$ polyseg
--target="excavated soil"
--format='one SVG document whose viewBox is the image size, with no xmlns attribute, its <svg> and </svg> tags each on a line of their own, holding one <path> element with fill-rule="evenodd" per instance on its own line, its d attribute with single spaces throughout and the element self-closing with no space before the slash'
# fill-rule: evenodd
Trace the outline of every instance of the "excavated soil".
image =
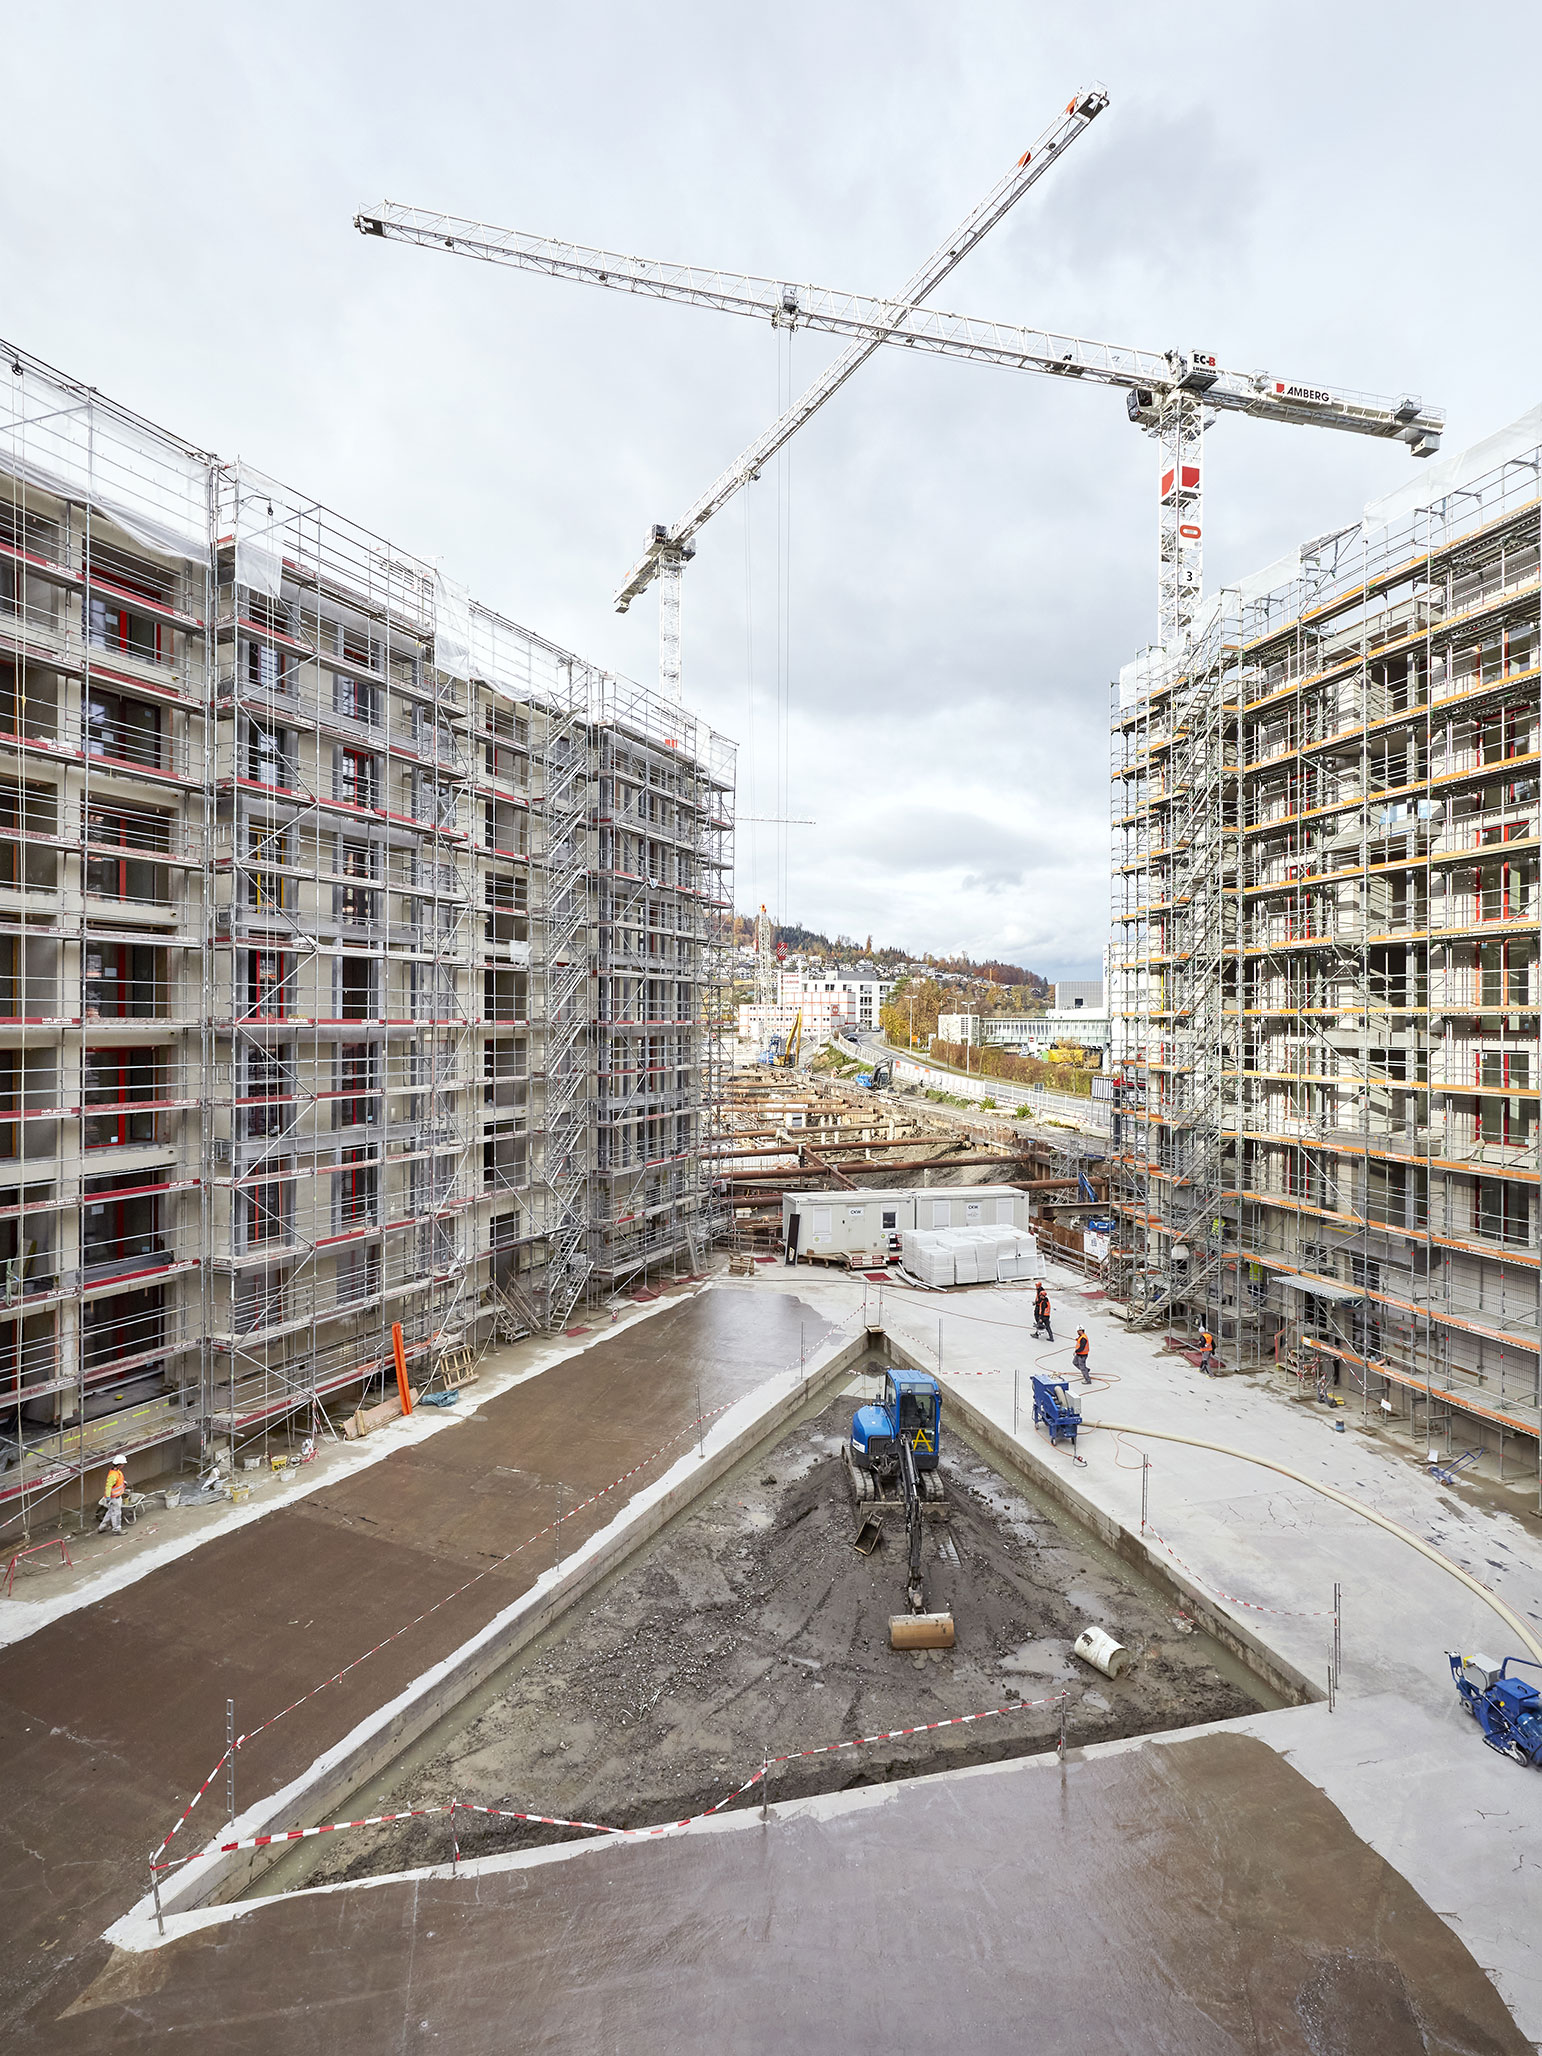
<svg viewBox="0 0 1542 2056">
<path fill-rule="evenodd" d="M 1010 1481 L 943 1424 L 949 1521 L 926 1525 L 927 1605 L 954 1612 L 958 1644 L 951 1652 L 892 1652 L 888 1617 L 905 1609 L 905 1527 L 893 1519 L 872 1558 L 853 1549 L 854 1515 L 840 1453 L 856 1398 L 848 1392 L 762 1450 L 459 1707 L 339 1812 L 345 1818 L 461 1799 L 627 1827 L 677 1819 L 723 1800 L 771 1755 L 1064 1693 L 1068 1746 L 1240 1716 L 1279 1703 L 1225 1651 L 1174 1611 L 1172 1602 L 1014 1476 Z M 773 1801 L 1039 1752 L 1056 1746 L 1062 1712 L 1058 1699 L 990 1720 L 791 1762 L 771 1773 Z M 448 1861 L 449 1825 L 439 1819 L 301 1844 L 260 1881 L 261 1893 Z M 571 1831 L 456 1816 L 462 1858 L 570 1838 Z M 1133 1653 L 1131 1669 L 1111 1681 L 1071 1656 L 1071 1643 L 1088 1622 L 1103 1626 Z"/>
</svg>

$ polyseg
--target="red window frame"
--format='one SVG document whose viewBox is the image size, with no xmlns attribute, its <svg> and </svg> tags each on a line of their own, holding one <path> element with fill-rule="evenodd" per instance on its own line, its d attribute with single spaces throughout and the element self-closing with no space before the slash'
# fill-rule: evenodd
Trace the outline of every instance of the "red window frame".
<svg viewBox="0 0 1542 2056">
<path fill-rule="evenodd" d="M 288 1179 L 270 1178 L 250 1185 L 246 1190 L 246 1245 L 249 1249 L 288 1241 L 289 1183 Z"/>
<path fill-rule="evenodd" d="M 367 1145 L 342 1149 L 334 1186 L 339 1224 L 345 1227 L 373 1220 L 375 1201 L 375 1163 L 372 1151 Z"/>
<path fill-rule="evenodd" d="M 344 802 L 366 810 L 373 810 L 376 805 L 376 761 L 374 752 L 343 747 L 340 752 L 339 781 L 339 796 Z"/>
<path fill-rule="evenodd" d="M 158 846 L 143 839 L 156 831 L 147 818 L 116 813 L 94 807 L 88 812 L 86 841 L 95 848 L 86 858 L 87 892 L 102 897 L 158 903 L 164 895 L 156 890 L 160 882 L 154 860 Z M 102 854 L 102 845 L 115 845 L 126 853 L 119 858 Z M 149 886 L 149 891 L 131 890 L 131 886 Z"/>
<path fill-rule="evenodd" d="M 246 1018 L 281 1019 L 287 1018 L 289 965 L 287 953 L 277 950 L 250 949 L 247 953 L 247 999 Z"/>
<path fill-rule="evenodd" d="M 93 975 L 87 968 L 83 975 L 83 1007 L 87 1019 L 156 1018 L 157 1010 L 165 1004 L 159 952 L 154 945 L 88 940 L 87 951 L 99 952 L 102 969 Z M 149 1005 L 142 1003 L 147 993 Z"/>
<path fill-rule="evenodd" d="M 336 1102 L 336 1126 L 374 1125 L 379 1119 L 378 1064 L 375 1046 L 368 1044 L 340 1044 L 338 1054 L 338 1080 L 340 1095 Z"/>
<path fill-rule="evenodd" d="M 163 757 L 162 709 L 153 703 L 92 684 L 87 693 L 85 754 L 96 759 L 160 769 Z M 92 733 L 94 727 L 108 731 L 103 735 Z"/>
<path fill-rule="evenodd" d="M 146 662 L 162 662 L 164 654 L 164 627 L 158 620 L 140 612 L 116 597 L 93 591 L 88 599 L 89 642 L 95 647 L 113 649 Z M 140 631 L 136 640 L 131 624 L 136 622 Z M 147 646 L 146 630 L 153 643 L 153 653 Z"/>
<path fill-rule="evenodd" d="M 85 1053 L 82 1086 L 84 1121 L 84 1147 L 88 1150 L 155 1143 L 157 1116 L 152 1103 L 156 1096 L 155 1073 L 158 1053 L 152 1051 L 88 1048 Z"/>
</svg>

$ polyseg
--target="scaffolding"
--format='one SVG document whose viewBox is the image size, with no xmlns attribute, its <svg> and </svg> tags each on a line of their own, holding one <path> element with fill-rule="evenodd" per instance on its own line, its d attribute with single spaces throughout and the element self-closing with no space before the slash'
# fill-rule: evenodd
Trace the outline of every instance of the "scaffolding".
<svg viewBox="0 0 1542 2056">
<path fill-rule="evenodd" d="M 728 1219 L 727 1207 L 703 1155 L 720 1130 L 732 927 L 732 845 L 735 767 L 733 746 L 678 707 L 624 681 L 606 677 L 595 702 L 596 1196 L 592 1259 L 598 1279 L 611 1290 L 650 1267 L 684 1260 L 693 1271 Z"/>
<path fill-rule="evenodd" d="M 415 1383 L 468 1342 L 562 1325 L 585 1295 L 704 1250 L 722 1212 L 700 1154 L 716 1118 L 732 834 L 733 748 L 707 727 L 479 605 L 430 564 L 264 476 L 187 445 L 15 350 L 0 441 L 0 1143 L 16 1174 L 0 1195 L 0 1521 L 30 1522 L 108 1458 L 178 1444 L 189 1458 L 263 1437 L 322 1429 L 327 1403 L 365 1398 L 392 1373 L 392 1328 L 399 1323 Z M 643 854 L 634 871 L 613 859 L 623 832 Z"/>
<path fill-rule="evenodd" d="M 1206 605 L 1181 663 L 1150 652 L 1124 671 L 1113 710 L 1116 1164 L 1121 1230 L 1118 1277 L 1133 1323 L 1209 1329 L 1241 1367 L 1278 1363 L 1310 1381 L 1344 1382 L 1371 1404 L 1499 1450 L 1534 1447 L 1539 1425 L 1538 1075 L 1539 507 L 1542 413 L 1537 413 Z"/>
<path fill-rule="evenodd" d="M 468 1332 L 467 1216 L 478 1196 L 471 1043 L 482 1015 L 470 908 L 472 831 L 469 686 L 436 650 L 433 576 L 322 508 L 288 508 L 275 486 L 237 473 L 221 475 L 216 547 L 216 653 L 209 788 L 213 803 L 204 1049 L 210 1247 L 205 1268 L 211 1430 L 238 1440 L 392 1370 L 392 1325 L 402 1326 L 409 1366 L 418 1379 Z"/>
</svg>

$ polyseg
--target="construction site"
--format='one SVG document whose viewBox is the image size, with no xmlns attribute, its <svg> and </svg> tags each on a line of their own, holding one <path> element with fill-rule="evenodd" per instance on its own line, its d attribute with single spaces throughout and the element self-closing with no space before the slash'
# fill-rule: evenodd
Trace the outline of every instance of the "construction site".
<svg viewBox="0 0 1542 2056">
<path fill-rule="evenodd" d="M 17 348 L 0 413 L 1 1137 L 17 1176 L 0 1197 L 0 1754 L 6 1766 L 0 2025 L 8 2050 L 149 2052 L 178 2037 L 244 2056 L 428 2050 L 994 2050 L 1165 2056 L 1523 2056 L 1542 2047 L 1542 1466 L 1538 1453 L 1539 409 L 1254 577 L 1204 594 L 1202 437 L 1225 413 L 1438 453 L 1439 408 L 937 310 L 935 290 L 1109 106 L 1085 86 L 890 300 L 611 253 L 388 201 L 354 217 L 372 264 L 387 243 L 763 320 L 842 339 L 807 390 L 778 382 L 779 417 L 673 524 L 656 523 L 612 605 L 657 593 L 659 677 L 640 686 L 493 611 L 433 560 L 151 423 Z M 877 1033 L 895 985 L 870 962 L 789 983 L 761 907 L 753 1007 L 732 1005 L 736 826 L 795 827 L 786 656 L 777 644 L 776 813 L 741 812 L 736 744 L 687 710 L 680 597 L 699 534 L 871 356 L 892 346 L 1114 393 L 1157 456 L 1157 635 L 1115 689 L 1109 982 L 1062 980 L 1104 1095 L 972 1074 L 974 1015 L 935 1054 Z"/>
</svg>

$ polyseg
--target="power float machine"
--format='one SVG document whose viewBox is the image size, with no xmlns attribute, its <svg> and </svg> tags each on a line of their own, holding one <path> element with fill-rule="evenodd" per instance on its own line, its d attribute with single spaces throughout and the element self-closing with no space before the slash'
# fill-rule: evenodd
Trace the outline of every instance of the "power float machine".
<svg viewBox="0 0 1542 2056">
<path fill-rule="evenodd" d="M 867 1554 L 881 1537 L 881 1514 L 904 1512 L 908 1546 L 907 1615 L 890 1616 L 890 1647 L 911 1649 L 952 1648 L 955 1638 L 952 1614 L 927 1612 L 922 1561 L 923 1519 L 946 1520 L 946 1497 L 940 1473 L 941 1392 L 937 1380 L 925 1372 L 888 1367 L 881 1398 L 858 1408 L 843 1456 L 857 1507 L 858 1527 L 856 1546 Z"/>
</svg>

